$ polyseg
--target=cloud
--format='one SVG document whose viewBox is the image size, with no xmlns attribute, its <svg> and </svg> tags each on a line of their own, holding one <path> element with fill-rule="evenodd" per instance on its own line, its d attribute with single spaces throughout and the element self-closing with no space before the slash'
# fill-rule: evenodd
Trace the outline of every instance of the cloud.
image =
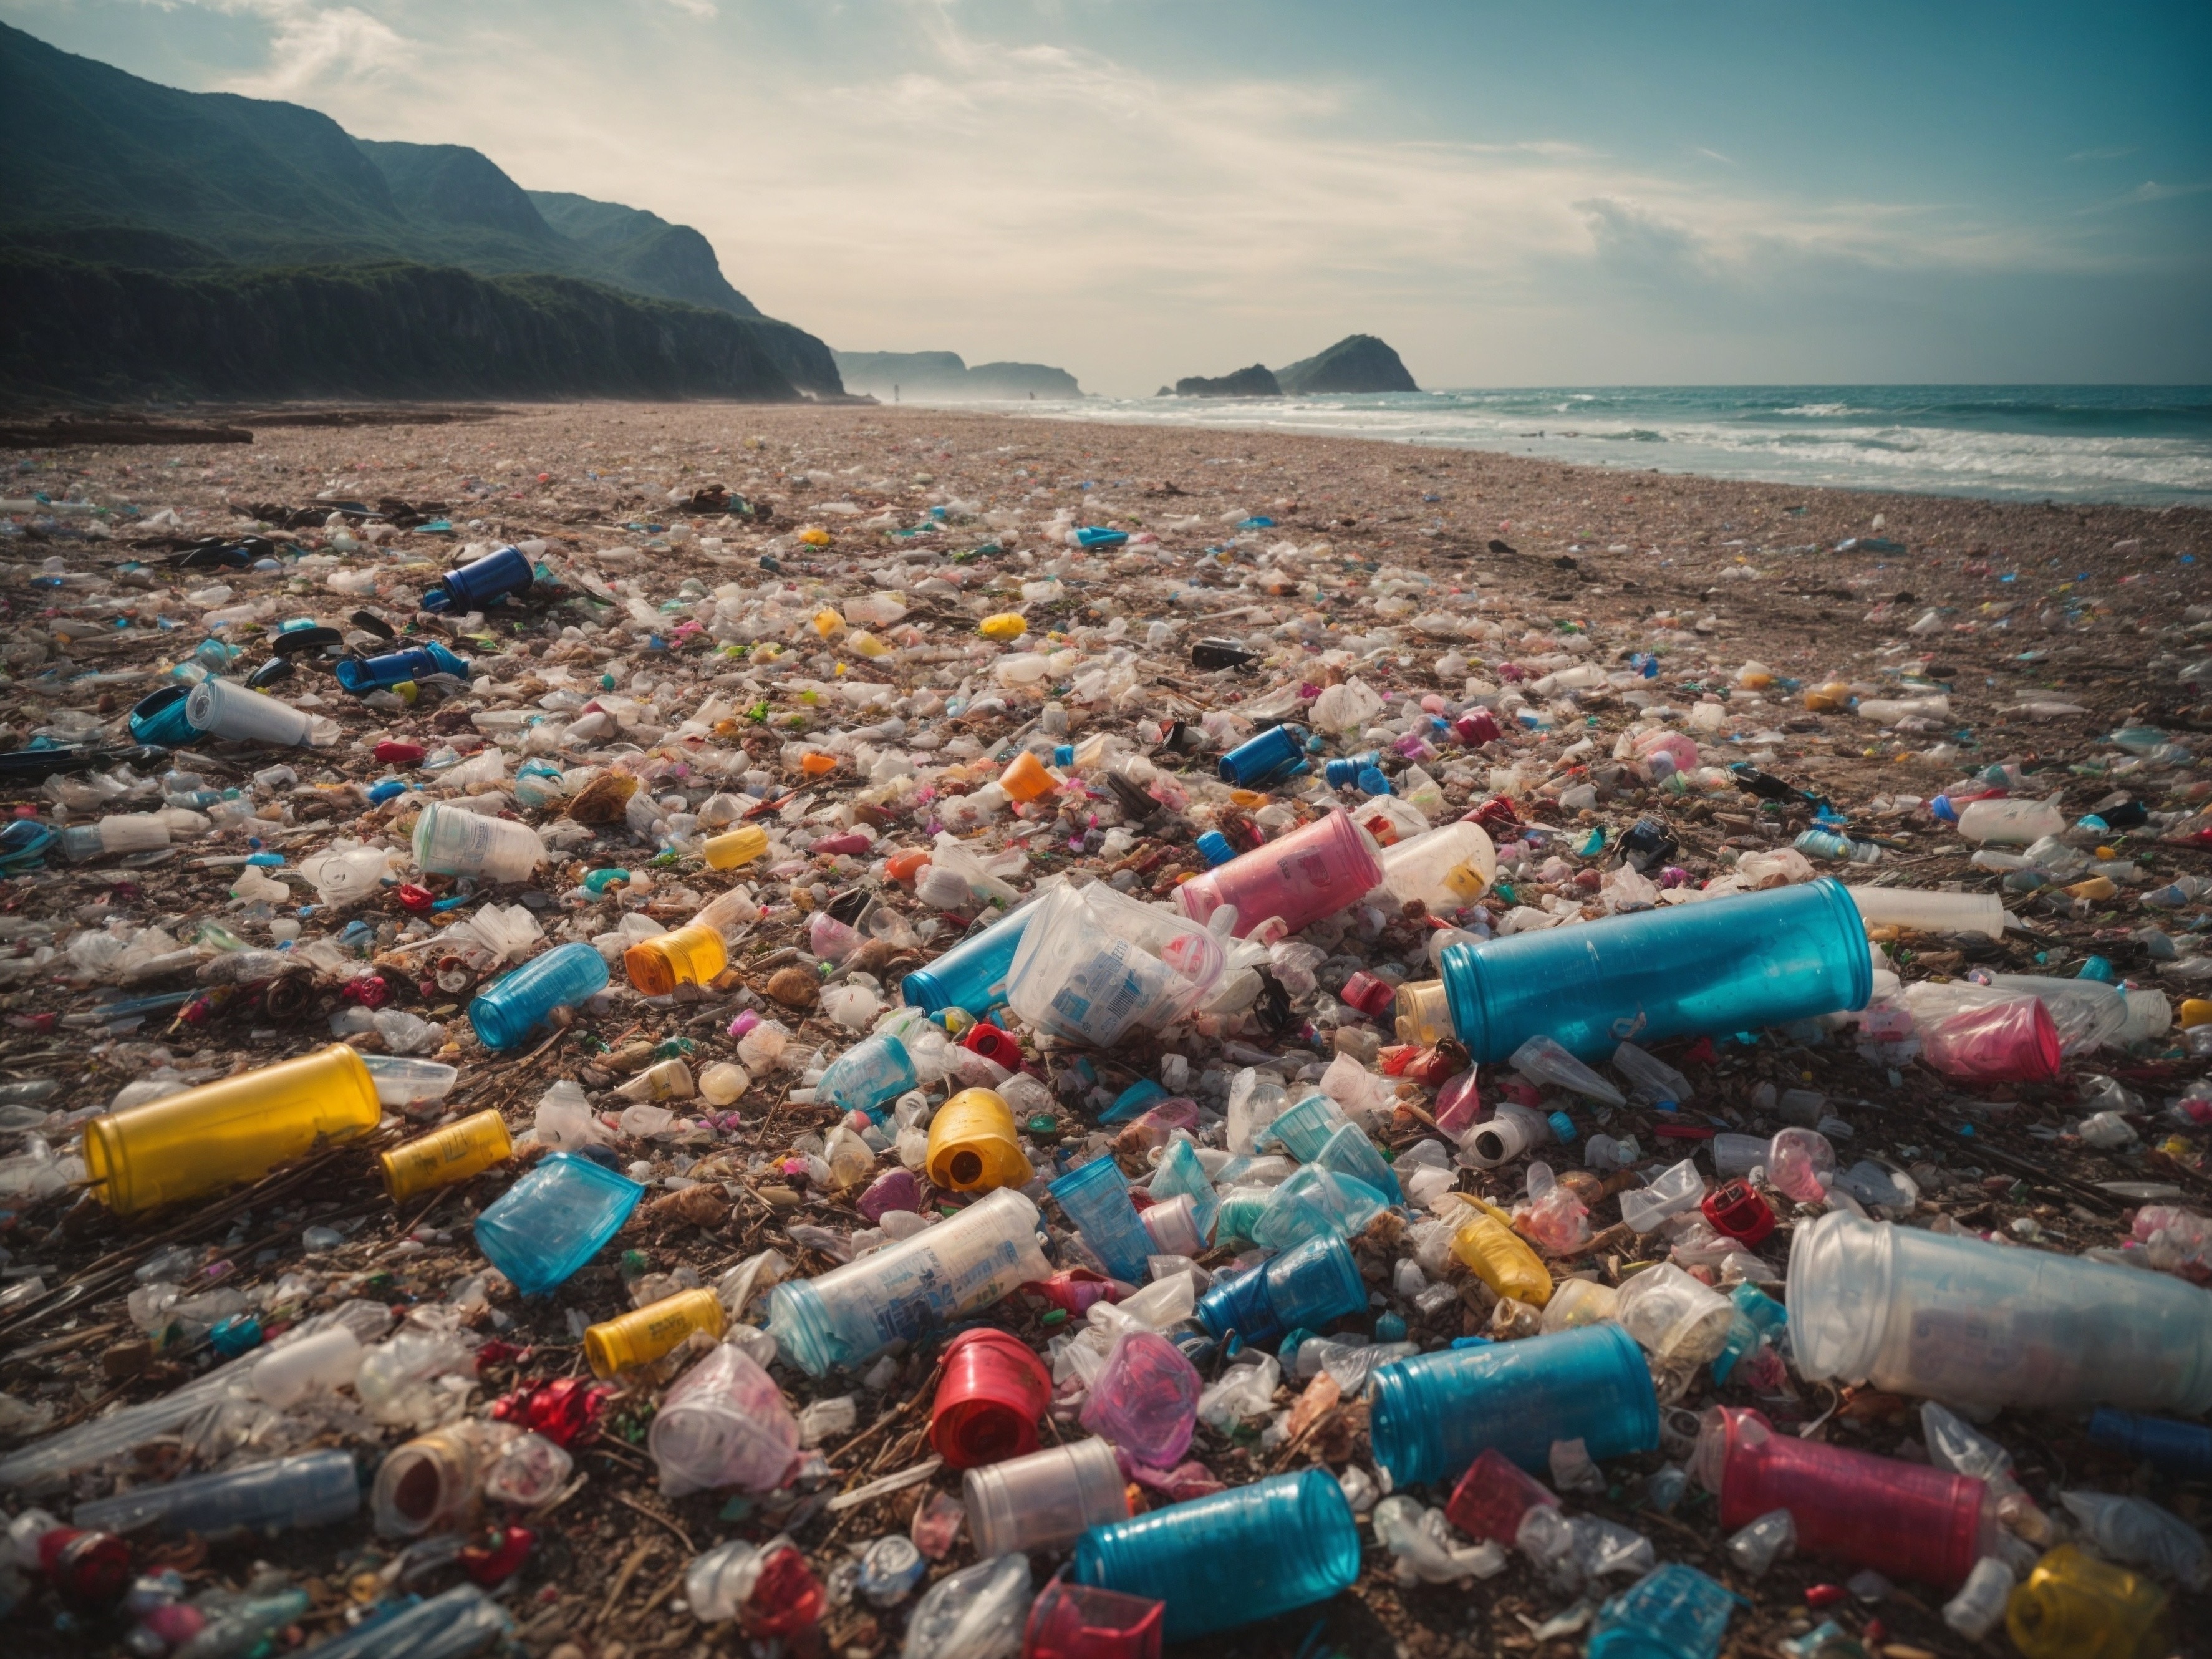
<svg viewBox="0 0 2212 1659">
<path fill-rule="evenodd" d="M 350 4 L 321 5 L 312 0 L 191 0 L 204 9 L 229 15 L 261 18 L 269 27 L 269 62 L 263 69 L 226 78 L 222 89 L 272 98 L 301 99 L 329 86 L 390 73 L 409 64 L 410 44 L 383 20 Z M 172 9 L 172 0 L 143 0 L 163 9 Z"/>
<path fill-rule="evenodd" d="M 1587 222 L 1599 259 L 1638 277 L 1704 272 L 1711 267 L 1703 244 L 1689 227 L 1652 212 L 1637 204 L 1606 196 L 1577 201 L 1571 205 Z"/>
</svg>

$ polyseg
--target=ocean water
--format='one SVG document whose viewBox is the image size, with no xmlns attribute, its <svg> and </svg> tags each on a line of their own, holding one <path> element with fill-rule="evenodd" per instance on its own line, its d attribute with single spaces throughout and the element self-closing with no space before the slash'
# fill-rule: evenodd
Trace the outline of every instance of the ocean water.
<svg viewBox="0 0 2212 1659">
<path fill-rule="evenodd" d="M 1255 399 L 1135 398 L 984 405 L 1036 417 L 1341 435 L 1529 455 L 1582 464 L 1807 485 L 2041 501 L 2212 505 L 2212 386 L 1855 386 L 1483 389 Z"/>
</svg>

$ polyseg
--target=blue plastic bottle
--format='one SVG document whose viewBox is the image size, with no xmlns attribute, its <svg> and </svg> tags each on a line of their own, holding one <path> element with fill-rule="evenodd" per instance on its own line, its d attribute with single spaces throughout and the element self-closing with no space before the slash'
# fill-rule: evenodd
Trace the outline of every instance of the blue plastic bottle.
<svg viewBox="0 0 2212 1659">
<path fill-rule="evenodd" d="M 1863 921 L 1844 886 L 1826 878 L 1808 884 L 1447 947 L 1441 968 L 1454 1031 L 1479 1064 L 1502 1062 L 1531 1036 L 1548 1036 L 1586 1060 L 1608 1054 L 1622 1042 L 1746 1030 L 1864 1006 L 1872 990 L 1872 963 Z"/>
<path fill-rule="evenodd" d="M 1249 789 L 1261 789 L 1310 769 L 1303 752 L 1305 734 L 1301 727 L 1280 724 L 1258 734 L 1220 757 L 1217 772 L 1223 781 Z"/>
<path fill-rule="evenodd" d="M 1363 1310 L 1369 1304 L 1366 1288 L 1346 1243 L 1330 1234 L 1310 1241 L 1234 1277 L 1218 1279 L 1198 1304 L 1198 1316 L 1212 1337 L 1223 1339 L 1232 1328 L 1247 1344 L 1266 1342 L 1294 1328 L 1318 1328 L 1336 1319 Z"/>
<path fill-rule="evenodd" d="M 1601 1607 L 1588 1650 L 1588 1659 L 1716 1659 L 1730 1617 L 1740 1599 L 1713 1579 L 1685 1564 L 1663 1564 Z"/>
<path fill-rule="evenodd" d="M 1352 757 L 1331 759 L 1324 765 L 1324 780 L 1333 788 L 1343 788 L 1356 784 L 1362 771 L 1379 765 L 1380 750 L 1370 750 Z"/>
<path fill-rule="evenodd" d="M 1350 1176 L 1378 1192 L 1393 1206 L 1404 1203 L 1404 1194 L 1396 1176 L 1364 1132 L 1355 1124 L 1345 1122 L 1334 1132 L 1312 1162 L 1340 1176 Z"/>
<path fill-rule="evenodd" d="M 528 558 L 513 545 L 499 549 L 485 557 L 447 573 L 424 593 L 421 609 L 433 612 L 477 610 L 507 594 L 525 592 L 533 584 L 534 571 Z"/>
<path fill-rule="evenodd" d="M 1006 975 L 1032 911 L 1025 908 L 1008 915 L 947 951 L 926 967 L 908 974 L 901 983 L 901 997 L 908 1005 L 932 1014 L 956 1006 L 979 1018 L 1004 1001 Z"/>
<path fill-rule="evenodd" d="M 1526 1469 L 1546 1469 L 1553 1441 L 1582 1438 L 1594 1460 L 1655 1449 L 1658 1443 L 1658 1406 L 1650 1370 L 1636 1341 L 1620 1326 L 1608 1322 L 1478 1348 L 1426 1353 L 1389 1363 L 1376 1370 L 1371 1381 L 1371 1435 L 1376 1461 L 1390 1473 L 1393 1490 L 1457 1477 L 1484 1450 L 1493 1448 Z"/>
<path fill-rule="evenodd" d="M 2088 1426 L 2091 1440 L 2156 1465 L 2161 1471 L 2181 1476 L 2199 1478 L 2212 1474 L 2212 1427 L 2159 1418 L 2106 1407 L 2094 1411 Z"/>
<path fill-rule="evenodd" d="M 418 647 L 365 659 L 341 659 L 335 665 L 335 674 L 342 688 L 351 694 L 361 695 L 442 673 L 468 682 L 472 669 L 470 663 L 434 641 Z"/>
<path fill-rule="evenodd" d="M 621 1228 L 644 1195 L 646 1188 L 586 1158 L 564 1152 L 547 1155 L 479 1215 L 473 1231 L 479 1251 L 526 1297 L 547 1293 L 574 1274 Z"/>
<path fill-rule="evenodd" d="M 1361 1549 L 1357 1528 L 1343 1492 L 1326 1469 L 1310 1468 L 1298 1474 L 1280 1475 L 1090 1529 L 1078 1543 L 1072 1577 L 1078 1582 L 1165 1602 L 1164 1638 L 1171 1643 L 1243 1625 L 1328 1599 L 1351 1585 L 1358 1577 Z"/>
<path fill-rule="evenodd" d="M 501 979 L 471 1001 L 468 1014 L 480 1040 L 488 1049 L 501 1050 L 514 1048 L 545 1023 L 554 1009 L 577 1005 L 606 988 L 610 979 L 607 965 L 595 947 L 581 941 L 558 945 Z"/>
<path fill-rule="evenodd" d="M 1145 1280 L 1152 1245 L 1129 1197 L 1127 1182 L 1112 1157 L 1102 1155 L 1051 1183 L 1048 1190 L 1114 1277 L 1139 1284 Z"/>
</svg>

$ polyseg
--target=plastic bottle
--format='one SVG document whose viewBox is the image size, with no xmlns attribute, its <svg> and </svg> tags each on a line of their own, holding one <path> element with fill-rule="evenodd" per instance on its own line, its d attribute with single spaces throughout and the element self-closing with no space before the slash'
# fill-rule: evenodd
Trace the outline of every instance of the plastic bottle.
<svg viewBox="0 0 2212 1659">
<path fill-rule="evenodd" d="M 2069 1544 L 2047 1553 L 2012 1594 L 2005 1613 L 2007 1632 L 2026 1659 L 2161 1659 L 2171 1651 L 2167 1594 L 2146 1576 L 2102 1562 Z"/>
<path fill-rule="evenodd" d="M 609 1321 L 593 1324 L 585 1330 L 583 1349 L 594 1375 L 603 1380 L 661 1358 L 697 1333 L 719 1340 L 726 1328 L 723 1307 L 713 1290 L 692 1288 L 655 1301 Z"/>
<path fill-rule="evenodd" d="M 356 696 L 442 674 L 468 683 L 473 665 L 434 641 L 420 646 L 368 658 L 343 658 L 334 666 L 335 676 L 343 689 Z"/>
<path fill-rule="evenodd" d="M 1982 846 L 2028 846 L 2047 836 L 2058 836 L 2068 827 L 2063 815 L 2053 802 L 2015 797 L 1996 797 L 1976 800 L 1959 812 L 1957 827 L 1961 837 Z"/>
<path fill-rule="evenodd" d="M 929 1441 L 950 1468 L 964 1469 L 1029 1455 L 1037 1450 L 1037 1422 L 1052 1400 L 1052 1378 L 1036 1353 L 1017 1337 L 1000 1330 L 981 1328 L 963 1332 L 946 1346 L 942 1355 L 943 1375 L 933 1401 Z"/>
<path fill-rule="evenodd" d="M 165 848 L 171 845 L 171 831 L 167 821 L 158 813 L 107 815 L 94 823 L 64 826 L 60 836 L 62 855 L 74 863 L 103 856 Z"/>
<path fill-rule="evenodd" d="M 1382 850 L 1382 886 L 1403 903 L 1419 900 L 1433 914 L 1448 915 L 1480 899 L 1496 878 L 1497 855 L 1492 839 L 1481 825 L 1462 820 L 1399 842 Z"/>
<path fill-rule="evenodd" d="M 1730 1617 L 1741 1599 L 1706 1575 L 1681 1563 L 1663 1564 L 1601 1607 L 1593 1630 L 1586 1659 L 1717 1659 Z"/>
<path fill-rule="evenodd" d="M 479 610 L 507 594 L 526 592 L 533 583 L 535 572 L 527 556 L 512 545 L 499 548 L 489 555 L 447 573 L 425 592 L 421 601 L 422 609 L 435 613 Z"/>
<path fill-rule="evenodd" d="M 2212 1428 L 2101 1407 L 2093 1413 L 2088 1429 L 2092 1440 L 2179 1476 L 2201 1478 L 2212 1474 Z"/>
<path fill-rule="evenodd" d="M 317 1646 L 318 1659 L 457 1659 L 489 1649 L 512 1631 L 512 1621 L 503 1608 L 473 1585 L 464 1584 L 386 1618 L 374 1619 Z"/>
<path fill-rule="evenodd" d="M 126 1216 L 258 1178 L 279 1164 L 304 1155 L 323 1142 L 347 1139 L 374 1128 L 383 1115 L 374 1083 L 356 1050 L 343 1043 L 301 1057 L 94 1118 L 85 1125 L 83 1149 L 88 1182 L 110 1209 Z"/>
<path fill-rule="evenodd" d="M 811 1279 L 779 1284 L 772 1292 L 769 1328 L 785 1358 L 813 1377 L 825 1375 L 831 1366 L 863 1364 L 892 1342 L 955 1321 L 995 1302 L 1023 1284 L 1048 1279 L 1052 1271 L 1036 1244 L 1037 1207 L 1018 1190 L 1001 1188 L 961 1212 L 907 1238 Z"/>
<path fill-rule="evenodd" d="M 1389 1472 L 1393 1489 L 1455 1477 L 1485 1449 L 1493 1448 L 1525 1469 L 1546 1469 L 1553 1441 L 1581 1438 L 1594 1460 L 1656 1449 L 1659 1431 L 1658 1406 L 1650 1372 L 1634 1340 L 1617 1325 L 1605 1323 L 1504 1343 L 1434 1352 L 1393 1361 L 1375 1371 L 1370 1382 L 1372 1438 L 1376 1462 Z"/>
<path fill-rule="evenodd" d="M 326 746 L 336 742 L 339 732 L 335 721 L 315 717 L 267 695 L 234 683 L 211 677 L 194 684 L 185 703 L 186 719 L 198 734 L 239 741 L 253 741 L 288 746 Z"/>
<path fill-rule="evenodd" d="M 1113 1447 L 1103 1439 L 1089 1438 L 965 1471 L 963 1495 L 978 1556 L 1065 1550 L 1094 1526 L 1125 1519 L 1129 1516 L 1126 1486 Z"/>
<path fill-rule="evenodd" d="M 607 988 L 610 977 L 605 959 L 592 945 L 579 941 L 557 945 L 501 978 L 471 1000 L 468 1015 L 480 1041 L 489 1049 L 502 1050 L 519 1047 L 532 1033 L 544 1024 L 555 1010 L 578 1005 Z"/>
<path fill-rule="evenodd" d="M 1048 1583 L 1031 1607 L 1024 1638 L 1022 1659 L 1158 1659 L 1161 1648 L 1165 1606 L 1158 1601 L 1054 1578 Z"/>
<path fill-rule="evenodd" d="M 971 1088 L 951 1097 L 931 1120 L 924 1164 L 931 1182 L 945 1190 L 963 1193 L 990 1191 L 1003 1187 L 1024 1187 L 1036 1176 L 1019 1146 L 1012 1112 L 1003 1097 L 988 1089 Z"/>
<path fill-rule="evenodd" d="M 1730 1032 L 1865 1006 L 1872 988 L 1872 964 L 1860 914 L 1840 884 L 1825 878 L 1806 884 L 1446 948 L 1442 962 L 1455 1034 L 1479 1063 L 1502 1061 L 1533 1036 L 1547 1036 L 1586 1060 L 1610 1054 L 1622 1040 L 1645 1043 L 1674 1036 Z"/>
<path fill-rule="evenodd" d="M 763 855 L 769 847 L 768 830 L 756 824 L 742 824 L 706 840 L 701 851 L 709 868 L 722 870 L 739 867 Z"/>
<path fill-rule="evenodd" d="M 545 848 L 537 831 L 527 824 L 471 811 L 446 803 L 431 802 L 418 812 L 412 837 L 412 853 L 416 864 L 424 872 L 473 876 L 498 884 L 524 881 L 545 858 Z"/>
<path fill-rule="evenodd" d="M 1216 768 L 1221 781 L 1247 789 L 1263 790 L 1310 769 L 1304 751 L 1305 733 L 1295 726 L 1279 725 L 1264 731 L 1220 757 Z"/>
<path fill-rule="evenodd" d="M 799 1427 L 772 1379 L 741 1346 L 725 1342 L 684 1374 L 665 1395 L 648 1432 L 647 1444 L 659 1469 L 661 1490 L 668 1498 L 735 1486 L 751 1492 L 768 1492 L 781 1485 L 799 1452 Z"/>
<path fill-rule="evenodd" d="M 1531 1247 L 1513 1230 L 1509 1215 L 1497 1206 L 1478 1198 L 1468 1206 L 1470 1212 L 1454 1231 L 1449 1247 L 1453 1255 L 1497 1294 L 1540 1308 L 1549 1302 L 1553 1288 L 1550 1273 Z"/>
<path fill-rule="evenodd" d="M 1395 1006 L 1395 1035 L 1400 1042 L 1431 1046 L 1451 1036 L 1448 994 L 1442 980 L 1407 983 L 1400 987 Z"/>
<path fill-rule="evenodd" d="M 360 1479 L 353 1454 L 341 1449 L 327 1449 L 167 1482 L 144 1484 L 114 1496 L 77 1505 L 72 1516 L 76 1526 L 123 1534 L 148 1527 L 172 1535 L 190 1532 L 213 1538 L 240 1531 L 284 1531 L 326 1524 L 352 1517 L 361 1507 Z"/>
<path fill-rule="evenodd" d="M 1113 1276 L 1136 1284 L 1144 1280 L 1151 1249 L 1148 1238 L 1128 1196 L 1127 1181 L 1110 1155 L 1097 1158 L 1050 1183 L 1050 1194 Z"/>
<path fill-rule="evenodd" d="M 1951 1591 L 1962 1583 L 1984 1551 L 1983 1511 L 1986 1490 L 1982 1480 L 1776 1432 L 1757 1411 L 1717 1406 L 1705 1413 L 1693 1470 L 1704 1486 L 1720 1498 L 1720 1526 L 1731 1531 L 1778 1509 L 1791 1513 L 1800 1550 Z"/>
<path fill-rule="evenodd" d="M 926 967 L 908 974 L 901 983 L 901 997 L 908 1005 L 932 1014 L 948 1007 L 957 1007 L 979 1018 L 1004 1001 L 1006 975 L 1034 907 L 1014 912 L 952 947 Z"/>
<path fill-rule="evenodd" d="M 1176 890 L 1176 904 L 1183 915 L 1204 924 L 1224 905 L 1235 905 L 1238 917 L 1232 935 L 1242 939 L 1270 917 L 1279 917 L 1291 933 L 1356 902 L 1382 882 L 1382 865 L 1374 839 L 1347 813 L 1333 811 L 1310 823 L 1182 883 Z"/>
<path fill-rule="evenodd" d="M 2172 1275 L 1863 1219 L 1838 1210 L 1797 1229 L 1791 1242 L 1787 1299 L 1793 1360 L 1806 1380 L 1868 1380 L 1882 1389 L 1958 1404 L 2064 1408 L 2109 1403 L 2136 1410 L 2170 1410 L 2193 1415 L 2212 1409 L 2212 1294 Z"/>
<path fill-rule="evenodd" d="M 1210 1334 L 1221 1340 L 1233 1328 L 1245 1344 L 1265 1343 L 1294 1328 L 1321 1329 L 1332 1321 L 1362 1310 L 1367 1306 L 1367 1290 L 1346 1242 L 1332 1234 L 1312 1239 L 1241 1273 L 1218 1276 L 1197 1306 L 1198 1316 Z"/>
<path fill-rule="evenodd" d="M 512 1155 L 513 1141 L 502 1115 L 497 1109 L 488 1109 L 464 1118 L 379 1156 L 388 1194 L 396 1204 L 430 1190 L 464 1181 Z"/>
<path fill-rule="evenodd" d="M 816 1085 L 816 1098 L 845 1111 L 866 1111 L 915 1087 L 919 1079 L 911 1055 L 900 1038 L 885 1030 L 869 1036 L 848 1049 L 827 1067 Z"/>
<path fill-rule="evenodd" d="M 1252 1622 L 1332 1598 L 1358 1577 L 1361 1548 L 1358 1529 L 1341 1488 L 1326 1469 L 1309 1468 L 1165 1507 L 1136 1518 L 1094 1526 L 1077 1545 L 1072 1577 L 1077 1581 L 1164 1602 L 1164 1638 L 1174 1643 Z"/>
<path fill-rule="evenodd" d="M 410 1538 L 458 1524 L 467 1517 L 475 1504 L 481 1473 L 500 1437 L 511 1432 L 500 1425 L 463 1421 L 417 1436 L 389 1452 L 379 1466 L 370 1498 L 376 1533 L 384 1537 Z"/>
<path fill-rule="evenodd" d="M 336 1326 L 291 1343 L 260 1350 L 249 1372 L 255 1397 L 277 1410 L 287 1410 L 316 1388 L 333 1388 L 355 1382 L 364 1350 L 357 1337 L 346 1327 Z"/>
<path fill-rule="evenodd" d="M 1999 895 L 1983 893 L 1955 893 L 1904 888 L 1854 887 L 1846 889 L 1868 926 L 1894 926 L 1910 930 L 1937 933 L 1976 933 L 1994 939 L 2002 936 L 2006 915 Z"/>
<path fill-rule="evenodd" d="M 479 1251 L 526 1297 L 546 1293 L 569 1278 L 617 1231 L 644 1195 L 645 1188 L 586 1158 L 568 1152 L 554 1152 L 544 1158 L 478 1216 L 473 1232 Z"/>
<path fill-rule="evenodd" d="M 623 961 L 631 985 L 645 996 L 666 996 L 680 984 L 707 985 L 721 974 L 728 963 L 726 936 L 734 928 L 757 917 L 758 908 L 749 894 L 736 890 L 713 900 L 678 929 L 639 941 L 627 950 Z"/>
</svg>

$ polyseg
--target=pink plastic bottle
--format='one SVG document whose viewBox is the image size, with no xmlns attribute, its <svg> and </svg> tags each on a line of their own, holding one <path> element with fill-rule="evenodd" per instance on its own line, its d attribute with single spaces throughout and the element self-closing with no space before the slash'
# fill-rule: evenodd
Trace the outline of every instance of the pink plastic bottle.
<svg viewBox="0 0 2212 1659">
<path fill-rule="evenodd" d="M 1732 1531 L 1778 1508 L 1792 1513 L 1800 1550 L 1951 1591 L 1965 1581 L 1983 1550 L 1985 1485 L 1978 1479 L 1780 1434 L 1756 1410 L 1717 1407 L 1705 1413 L 1694 1462 L 1699 1481 L 1719 1496 L 1723 1530 Z"/>
<path fill-rule="evenodd" d="M 1269 917 L 1280 917 L 1290 933 L 1356 902 L 1382 882 L 1383 870 L 1376 842 L 1346 812 L 1337 811 L 1183 883 L 1176 890 L 1176 903 L 1185 916 L 1204 925 L 1222 905 L 1235 905 L 1239 917 L 1232 933 L 1241 939 Z"/>
</svg>

